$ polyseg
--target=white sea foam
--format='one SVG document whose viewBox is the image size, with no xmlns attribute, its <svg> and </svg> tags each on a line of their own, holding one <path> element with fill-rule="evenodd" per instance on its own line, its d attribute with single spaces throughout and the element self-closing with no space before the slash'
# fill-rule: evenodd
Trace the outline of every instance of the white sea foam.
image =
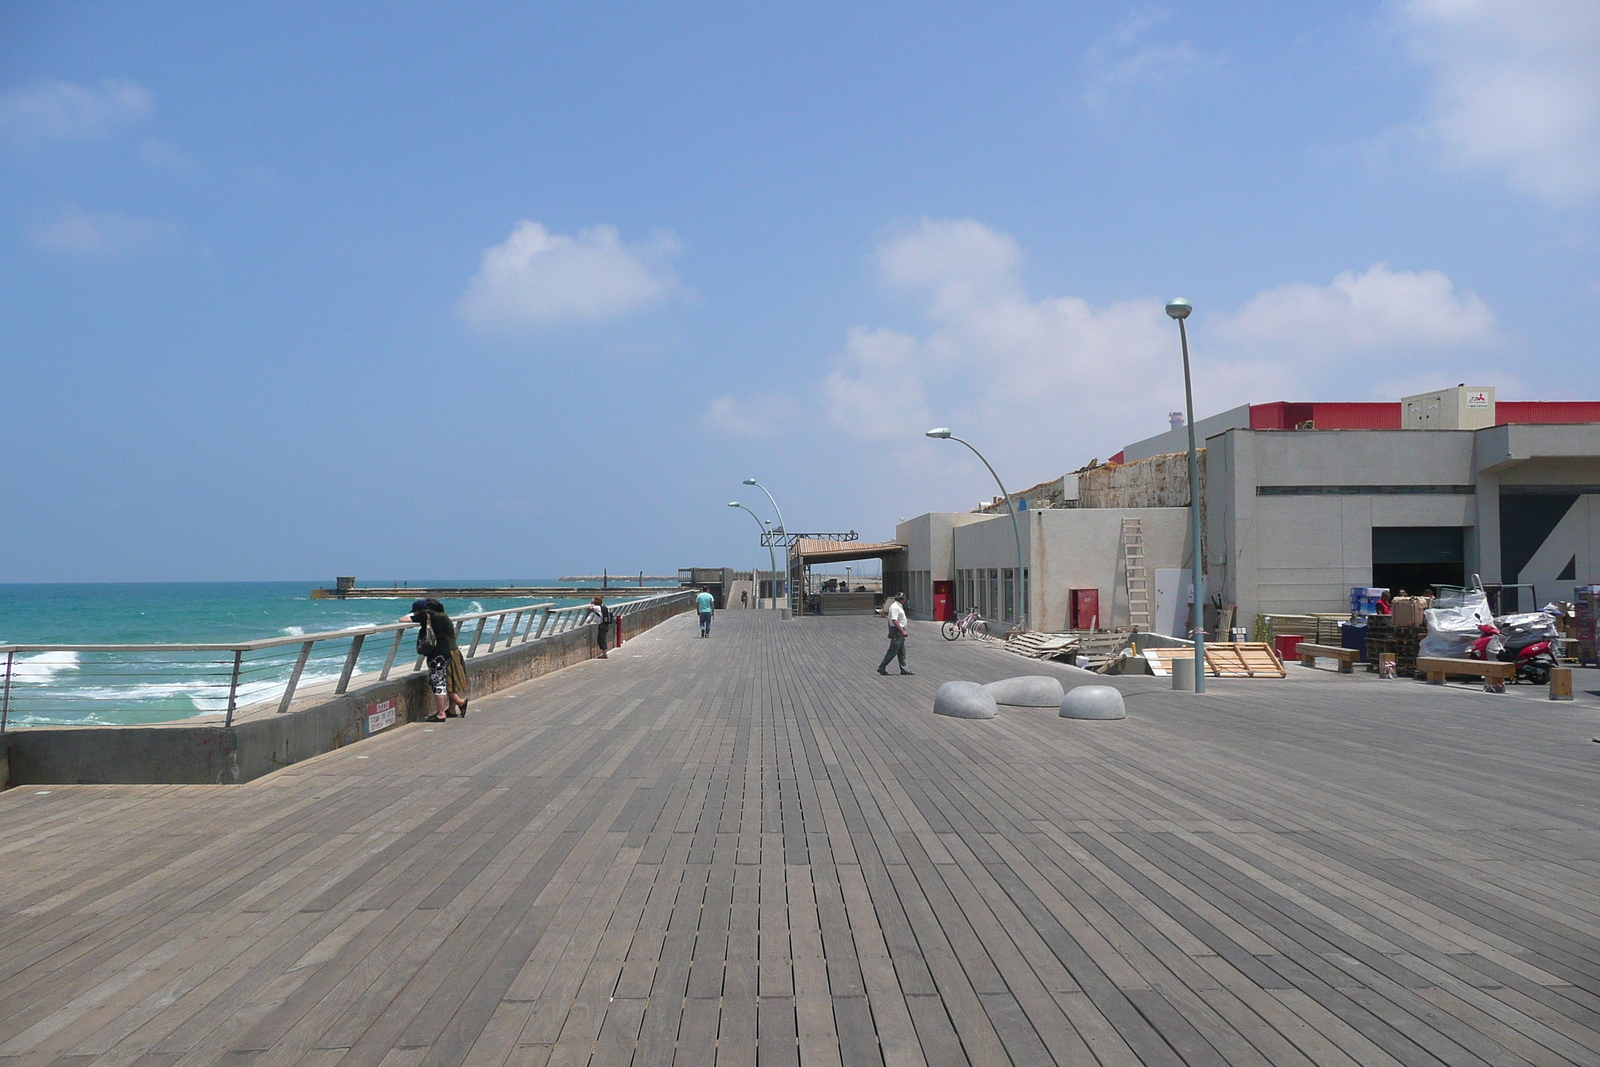
<svg viewBox="0 0 1600 1067">
<path fill-rule="evenodd" d="M 474 600 L 470 605 L 467 614 L 481 613 L 485 610 L 480 601 Z"/>
<path fill-rule="evenodd" d="M 72 651 L 51 651 L 16 659 L 12 667 L 12 679 L 14 683 L 48 684 L 61 672 L 79 669 L 79 653 Z"/>
<path fill-rule="evenodd" d="M 283 628 L 281 632 L 287 636 L 301 636 L 305 634 L 305 628 L 302 626 L 291 625 Z"/>
</svg>

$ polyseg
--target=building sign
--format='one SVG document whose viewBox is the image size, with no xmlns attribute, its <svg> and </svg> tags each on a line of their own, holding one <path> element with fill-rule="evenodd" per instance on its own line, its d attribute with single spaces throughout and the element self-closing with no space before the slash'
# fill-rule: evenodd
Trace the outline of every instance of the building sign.
<svg viewBox="0 0 1600 1067">
<path fill-rule="evenodd" d="M 363 721 L 364 734 L 369 736 L 394 725 L 397 717 L 397 702 L 393 697 L 384 701 L 370 704 L 365 709 Z"/>
<path fill-rule="evenodd" d="M 1465 406 L 1470 409 L 1486 409 L 1490 407 L 1490 402 L 1486 391 L 1473 391 L 1466 394 Z"/>
</svg>

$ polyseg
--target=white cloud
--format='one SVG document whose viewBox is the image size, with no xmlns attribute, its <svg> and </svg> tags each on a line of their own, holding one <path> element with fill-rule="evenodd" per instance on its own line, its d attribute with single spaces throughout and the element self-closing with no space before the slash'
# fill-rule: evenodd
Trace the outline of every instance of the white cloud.
<svg viewBox="0 0 1600 1067">
<path fill-rule="evenodd" d="M 550 233 L 541 223 L 524 220 L 516 225 L 505 242 L 485 250 L 479 271 L 456 306 L 459 314 L 473 327 L 488 332 L 513 332 L 550 323 L 603 320 L 655 304 L 677 291 L 678 282 L 666 262 L 680 247 L 674 235 L 660 230 L 642 245 L 624 245 L 615 226 L 602 225 L 583 230 L 576 237 Z"/>
<path fill-rule="evenodd" d="M 990 459 L 1023 477 L 1044 478 L 1165 428 L 1164 413 L 1184 406 L 1178 332 L 1157 297 L 1096 305 L 1075 296 L 1032 299 L 1021 282 L 1022 251 L 1013 238 L 972 220 L 926 220 L 883 241 L 874 258 L 882 283 L 919 299 L 929 327 L 921 334 L 864 326 L 854 328 L 820 387 L 829 417 L 840 434 L 878 447 L 895 441 L 915 450 L 922 431 L 937 423 L 969 428 Z M 1397 354 L 1407 355 L 1406 369 L 1421 376 L 1436 367 L 1438 382 L 1461 380 L 1450 367 L 1462 347 L 1482 347 L 1495 339 L 1492 314 L 1475 295 L 1457 293 L 1448 278 L 1437 272 L 1397 272 L 1381 264 L 1360 273 L 1343 274 L 1327 285 L 1290 284 L 1260 293 L 1235 314 L 1202 311 L 1189 321 L 1198 411 L 1209 413 L 1246 403 L 1286 399 L 1360 399 L 1367 391 L 1359 382 L 1389 379 Z"/>
<path fill-rule="evenodd" d="M 93 87 L 62 81 L 51 81 L 0 93 L 0 137 L 19 145 L 51 141 L 91 141 L 103 139 L 149 118 L 154 112 L 154 97 L 149 91 L 128 80 L 108 79 Z"/>
<path fill-rule="evenodd" d="M 64 257 L 105 262 L 168 247 L 176 240 L 179 231 L 171 224 L 155 220 L 133 218 L 117 213 L 89 213 L 69 205 L 56 219 L 31 228 L 29 236 L 34 245 L 41 250 Z"/>
<path fill-rule="evenodd" d="M 1553 204 L 1570 203 L 1600 192 L 1600 5 L 1594 0 L 1403 0 L 1398 9 L 1401 27 L 1416 56 L 1433 71 L 1431 132 L 1460 163 L 1505 171 L 1513 185 Z"/>
<path fill-rule="evenodd" d="M 710 430 L 728 436 L 755 438 L 767 438 L 776 436 L 795 413 L 795 406 L 789 398 L 774 394 L 758 394 L 742 398 L 727 394 L 717 398 L 708 406 L 702 420 Z"/>
<path fill-rule="evenodd" d="M 1285 285 L 1257 294 L 1238 312 L 1219 321 L 1220 336 L 1244 345 L 1259 345 L 1310 357 L 1379 352 L 1406 353 L 1417 350 L 1479 345 L 1494 338 L 1494 316 L 1482 300 L 1470 292 L 1457 295 L 1450 278 L 1437 271 L 1395 271 L 1380 262 L 1362 273 L 1343 272 L 1328 286 L 1299 283 Z"/>
<path fill-rule="evenodd" d="M 1115 102 L 1125 101 L 1135 93 L 1163 90 L 1195 75 L 1215 70 L 1223 64 L 1221 58 L 1198 49 L 1188 40 L 1162 43 L 1146 39 L 1149 32 L 1168 18 L 1167 13 L 1146 11 L 1129 17 L 1101 43 L 1089 49 L 1085 57 L 1086 85 L 1082 95 L 1083 103 L 1093 111 L 1102 111 Z"/>
</svg>

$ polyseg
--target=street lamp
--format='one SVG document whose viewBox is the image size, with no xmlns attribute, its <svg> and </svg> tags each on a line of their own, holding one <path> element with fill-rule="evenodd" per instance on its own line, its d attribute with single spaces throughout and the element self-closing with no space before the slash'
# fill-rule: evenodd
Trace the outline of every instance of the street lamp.
<svg viewBox="0 0 1600 1067">
<path fill-rule="evenodd" d="M 1204 600 L 1198 463 L 1189 355 L 1184 321 L 1192 311 L 1192 305 L 1184 298 L 1173 298 L 1165 307 L 1166 313 L 1178 323 L 1182 349 L 1189 447 L 1189 476 L 1191 495 L 1192 586 L 1191 626 L 1194 643 L 1194 692 L 1205 693 L 1205 671 L 1203 613 Z"/>
<path fill-rule="evenodd" d="M 740 508 L 753 516 L 764 536 L 767 532 L 767 525 L 750 509 L 741 503 L 737 501 L 726 504 L 731 508 Z M 769 561 L 773 578 L 774 607 L 776 607 L 776 571 L 775 558 L 770 542 L 767 546 L 769 550 Z M 757 580 L 756 587 L 759 601 L 759 584 Z"/>
<path fill-rule="evenodd" d="M 967 441 L 954 437 L 950 429 L 941 427 L 926 431 L 925 437 L 955 441 L 968 447 L 984 464 L 994 478 L 1007 504 L 1011 517 L 1016 544 L 1017 558 L 1016 586 L 1014 591 L 1019 605 L 1022 599 L 1021 593 L 1025 585 L 1025 566 L 1016 508 L 995 470 L 977 449 Z M 1027 612 L 1018 611 L 1024 629 L 1028 628 Z"/>
<path fill-rule="evenodd" d="M 777 532 L 781 534 L 787 534 L 786 526 L 780 510 L 771 493 L 755 477 L 744 479 L 744 485 L 760 488 L 768 498 L 778 518 Z M 789 576 L 789 547 L 786 542 L 786 563 L 785 582 L 787 583 Z M 774 576 L 773 594 L 775 602 L 777 591 L 776 576 Z"/>
</svg>

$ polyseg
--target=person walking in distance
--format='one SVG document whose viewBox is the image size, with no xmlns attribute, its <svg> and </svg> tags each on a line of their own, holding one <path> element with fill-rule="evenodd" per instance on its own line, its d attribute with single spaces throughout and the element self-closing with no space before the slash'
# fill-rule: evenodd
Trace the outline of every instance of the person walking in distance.
<svg viewBox="0 0 1600 1067">
<path fill-rule="evenodd" d="M 888 675 L 887 666 L 897 656 L 900 675 L 910 675 L 914 673 L 906 669 L 906 657 L 905 644 L 907 633 L 906 625 L 907 619 L 904 604 L 907 598 L 905 592 L 899 592 L 890 603 L 887 612 L 889 627 L 889 646 L 877 670 L 880 675 Z"/>
<path fill-rule="evenodd" d="M 714 599 L 708 591 L 702 589 L 696 597 L 696 606 L 699 618 L 700 632 L 701 637 L 709 637 L 714 605 Z"/>
<path fill-rule="evenodd" d="M 599 658 L 608 658 L 607 651 L 608 632 L 613 626 L 613 615 L 608 607 L 604 605 L 603 597 L 595 596 L 588 606 L 590 621 L 597 624 L 596 643 L 599 650 Z"/>
<path fill-rule="evenodd" d="M 430 721 L 443 721 L 448 717 L 466 717 L 468 682 L 464 662 L 457 644 L 455 625 L 437 599 L 429 598 L 414 600 L 411 614 L 401 620 L 419 623 L 416 651 L 427 662 L 430 685 L 435 696 L 436 712 Z"/>
</svg>

